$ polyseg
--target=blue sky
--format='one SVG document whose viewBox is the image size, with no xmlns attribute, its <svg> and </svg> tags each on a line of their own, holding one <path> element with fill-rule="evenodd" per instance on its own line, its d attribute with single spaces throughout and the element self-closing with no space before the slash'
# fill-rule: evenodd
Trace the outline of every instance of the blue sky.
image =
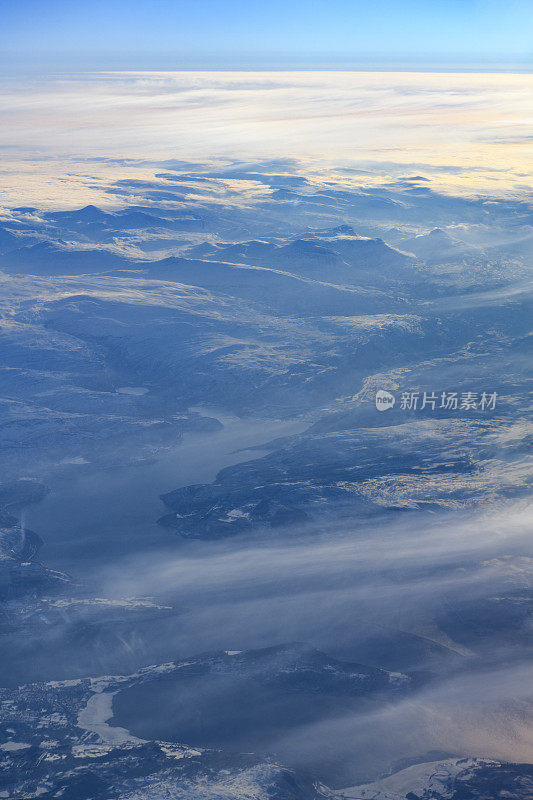
<svg viewBox="0 0 533 800">
<path fill-rule="evenodd" d="M 160 69 L 180 67 L 345 66 L 363 64 L 421 64 L 489 64 L 503 62 L 526 65 L 532 61 L 533 0 L 316 0 L 160 0 L 19 0 L 15 3 L 3 0 L 0 42 L 3 63 L 10 62 L 15 69 L 37 65 L 70 68 L 147 68 Z"/>
</svg>

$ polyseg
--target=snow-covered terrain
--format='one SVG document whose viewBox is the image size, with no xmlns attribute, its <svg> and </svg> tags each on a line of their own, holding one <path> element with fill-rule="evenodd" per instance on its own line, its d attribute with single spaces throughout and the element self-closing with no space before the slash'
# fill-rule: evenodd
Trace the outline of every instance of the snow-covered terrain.
<svg viewBox="0 0 533 800">
<path fill-rule="evenodd" d="M 460 800 L 465 798 L 523 800 L 532 795 L 532 704 L 527 679 L 531 653 L 531 543 L 528 533 L 531 475 L 530 361 L 532 208 L 526 196 L 466 196 L 440 190 L 417 164 L 416 174 L 311 167 L 293 160 L 222 161 L 115 163 L 113 180 L 98 183 L 102 204 L 5 206 L 0 221 L 0 589 L 3 650 L 0 697 L 0 797 L 81 800 Z"/>
</svg>

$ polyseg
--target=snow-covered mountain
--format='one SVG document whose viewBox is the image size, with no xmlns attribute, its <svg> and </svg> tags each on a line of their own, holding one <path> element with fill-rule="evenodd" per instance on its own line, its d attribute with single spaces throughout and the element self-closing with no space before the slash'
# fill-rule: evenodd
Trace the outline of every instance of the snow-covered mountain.
<svg viewBox="0 0 533 800">
<path fill-rule="evenodd" d="M 285 161 L 218 166 L 171 161 L 121 173 L 105 189 L 109 201 L 63 209 L 23 206 L 4 209 L 0 226 L 0 454 L 0 628 L 4 655 L 0 669 L 0 797 L 83 800 L 205 800 L 457 800 L 500 797 L 522 800 L 531 794 L 530 730 L 532 708 L 525 680 L 531 655 L 531 546 L 527 530 L 531 480 L 531 425 L 528 403 L 531 302 L 531 208 L 525 200 L 456 197 L 431 190 L 422 176 L 388 181 L 318 175 Z"/>
</svg>

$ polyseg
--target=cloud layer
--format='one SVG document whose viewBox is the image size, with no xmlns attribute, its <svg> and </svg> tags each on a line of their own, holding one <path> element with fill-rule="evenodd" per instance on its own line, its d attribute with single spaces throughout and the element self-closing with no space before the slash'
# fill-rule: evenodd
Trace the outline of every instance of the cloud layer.
<svg viewBox="0 0 533 800">
<path fill-rule="evenodd" d="M 36 202 L 46 196 L 61 205 L 100 200 L 98 184 L 116 174 L 118 158 L 122 177 L 141 162 L 149 176 L 149 161 L 173 158 L 217 162 L 287 157 L 305 161 L 308 171 L 344 169 L 334 177 L 350 186 L 363 178 L 350 168 L 380 173 L 379 181 L 407 170 L 423 171 L 434 178 L 440 188 L 454 192 L 520 195 L 531 186 L 526 167 L 531 153 L 531 125 L 526 116 L 533 80 L 530 74 L 336 72 L 133 72 L 125 73 L 99 73 L 4 84 L 0 105 L 7 121 L 0 139 L 7 161 L 4 169 L 5 201 Z"/>
</svg>

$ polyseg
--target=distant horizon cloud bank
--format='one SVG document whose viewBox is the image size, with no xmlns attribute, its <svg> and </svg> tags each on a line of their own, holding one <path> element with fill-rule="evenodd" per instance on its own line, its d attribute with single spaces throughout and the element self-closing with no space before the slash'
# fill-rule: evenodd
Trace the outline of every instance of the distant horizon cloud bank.
<svg viewBox="0 0 533 800">
<path fill-rule="evenodd" d="M 531 122 L 526 112 L 533 87 L 533 74 L 482 73 L 332 72 L 299 71 L 289 72 L 136 72 L 91 73 L 4 81 L 0 103 L 6 122 L 0 137 L 0 146 L 5 158 L 3 203 L 38 204 L 41 200 L 66 206 L 111 201 L 98 185 L 121 173 L 152 176 L 155 163 L 173 159 L 211 164 L 286 158 L 301 162 L 307 172 L 335 173 L 335 182 L 344 181 L 347 187 L 371 185 L 414 170 L 430 178 L 434 189 L 456 194 L 520 197 L 532 191 L 529 172 L 533 137 Z"/>
</svg>

